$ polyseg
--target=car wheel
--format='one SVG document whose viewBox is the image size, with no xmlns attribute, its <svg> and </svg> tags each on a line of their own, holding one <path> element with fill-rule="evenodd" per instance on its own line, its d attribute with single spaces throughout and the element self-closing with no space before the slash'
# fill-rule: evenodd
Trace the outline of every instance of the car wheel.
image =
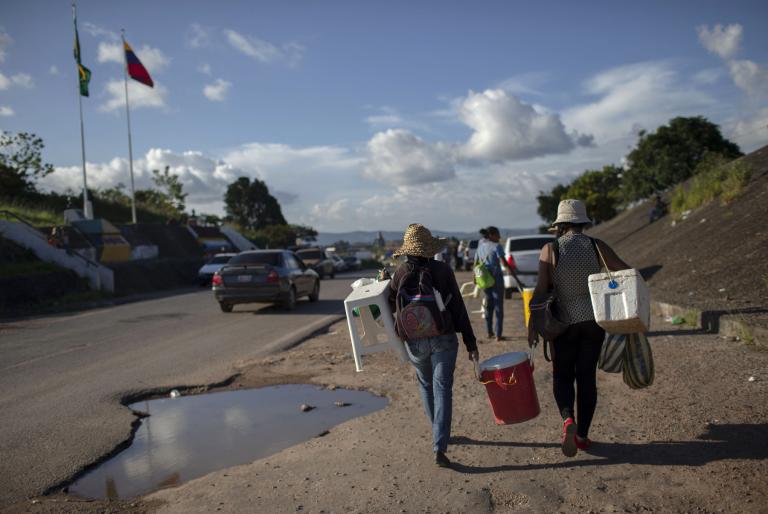
<svg viewBox="0 0 768 514">
<path fill-rule="evenodd" d="M 296 292 L 295 287 L 291 286 L 282 303 L 283 308 L 286 310 L 291 310 L 295 309 L 296 305 Z"/>
<path fill-rule="evenodd" d="M 311 294 L 309 296 L 309 300 L 312 302 L 317 302 L 319 299 L 320 285 L 319 280 L 316 280 Z"/>
<path fill-rule="evenodd" d="M 220 307 L 222 312 L 228 313 L 233 311 L 233 305 L 228 303 L 223 302 L 219 302 Z"/>
<path fill-rule="evenodd" d="M 508 299 L 512 298 L 514 290 L 512 289 L 506 289 L 505 292 L 505 298 Z"/>
<path fill-rule="evenodd" d="M 330 278 L 333 279 L 335 278 L 335 270 L 330 273 Z"/>
</svg>

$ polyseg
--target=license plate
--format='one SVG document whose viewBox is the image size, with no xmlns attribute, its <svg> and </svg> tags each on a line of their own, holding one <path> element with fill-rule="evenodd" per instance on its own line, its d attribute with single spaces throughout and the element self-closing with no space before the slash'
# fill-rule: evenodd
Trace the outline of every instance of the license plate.
<svg viewBox="0 0 768 514">
<path fill-rule="evenodd" d="M 250 276 L 252 275 L 239 275 L 237 279 L 239 283 L 240 282 L 250 282 L 252 277 Z"/>
</svg>

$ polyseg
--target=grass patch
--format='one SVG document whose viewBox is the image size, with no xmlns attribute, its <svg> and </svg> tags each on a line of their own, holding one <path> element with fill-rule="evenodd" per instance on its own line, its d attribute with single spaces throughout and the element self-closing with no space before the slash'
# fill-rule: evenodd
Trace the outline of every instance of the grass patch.
<svg viewBox="0 0 768 514">
<path fill-rule="evenodd" d="M 7 200 L 0 200 L 0 210 L 8 211 L 22 218 L 29 223 L 36 227 L 44 227 L 64 224 L 63 213 L 59 213 L 41 206 L 36 207 Z M 11 221 L 17 221 L 14 217 L 6 215 L 0 214 L 3 217 Z"/>
<path fill-rule="evenodd" d="M 751 176 L 751 167 L 743 161 L 730 162 L 718 154 L 707 154 L 696 168 L 693 178 L 686 184 L 679 184 L 672 193 L 671 204 L 671 210 L 674 215 L 678 216 L 686 211 L 695 209 L 719 198 L 724 205 L 737 197 L 745 188 Z"/>
</svg>

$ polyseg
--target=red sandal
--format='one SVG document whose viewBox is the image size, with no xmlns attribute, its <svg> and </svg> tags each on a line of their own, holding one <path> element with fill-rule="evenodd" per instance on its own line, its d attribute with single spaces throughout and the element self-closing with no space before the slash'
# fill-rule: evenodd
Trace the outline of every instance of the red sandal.
<svg viewBox="0 0 768 514">
<path fill-rule="evenodd" d="M 561 440 L 561 450 L 566 457 L 574 457 L 578 451 L 576 439 L 576 425 L 572 418 L 568 418 L 564 421 L 563 426 Z"/>
</svg>

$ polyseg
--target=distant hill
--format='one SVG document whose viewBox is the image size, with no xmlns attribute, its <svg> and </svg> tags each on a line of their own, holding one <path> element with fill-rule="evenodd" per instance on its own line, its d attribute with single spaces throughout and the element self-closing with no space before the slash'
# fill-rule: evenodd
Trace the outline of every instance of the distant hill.
<svg viewBox="0 0 768 514">
<path fill-rule="evenodd" d="M 378 236 L 378 231 L 356 231 L 337 233 L 325 232 L 319 233 L 317 240 L 317 244 L 323 246 L 327 246 L 341 240 L 354 244 L 371 244 Z M 477 239 L 480 235 L 476 232 L 465 232 L 434 230 L 433 235 L 440 237 L 455 237 L 460 240 L 466 240 Z M 532 228 L 530 229 L 500 229 L 501 234 L 503 239 L 510 236 L 517 235 L 534 234 L 538 233 L 538 229 Z M 383 236 L 387 241 L 402 240 L 403 231 L 382 231 Z"/>
</svg>

